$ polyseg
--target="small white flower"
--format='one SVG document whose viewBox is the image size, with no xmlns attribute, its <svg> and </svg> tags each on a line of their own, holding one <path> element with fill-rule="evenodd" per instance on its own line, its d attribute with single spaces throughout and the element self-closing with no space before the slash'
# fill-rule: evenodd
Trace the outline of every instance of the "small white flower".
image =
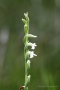
<svg viewBox="0 0 60 90">
<path fill-rule="evenodd" d="M 37 43 L 32 43 L 31 42 L 27 43 L 27 45 L 32 47 L 30 48 L 34 50 L 37 45 L 35 44 Z"/>
<path fill-rule="evenodd" d="M 28 52 L 30 56 L 30 58 L 34 58 L 32 57 L 36 56 L 38 55 L 34 54 L 34 51 L 28 51 Z"/>
</svg>

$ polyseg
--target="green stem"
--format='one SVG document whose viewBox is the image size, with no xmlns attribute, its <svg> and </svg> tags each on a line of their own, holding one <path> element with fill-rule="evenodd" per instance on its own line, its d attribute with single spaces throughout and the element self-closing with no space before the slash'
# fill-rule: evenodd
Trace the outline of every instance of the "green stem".
<svg viewBox="0 0 60 90">
<path fill-rule="evenodd" d="M 27 81 L 27 79 L 28 73 L 26 63 L 27 65 L 27 61 L 29 57 L 26 57 L 26 54 L 28 50 L 28 46 L 26 44 L 28 41 L 28 37 L 25 37 L 24 43 L 25 43 L 24 51 L 25 61 L 25 86 L 24 90 L 28 90 L 28 86 L 26 85 Z M 25 33 L 26 36 L 29 32 L 29 23 L 28 16 L 26 20 L 27 24 L 27 27 L 25 29 L 24 27 Z"/>
</svg>

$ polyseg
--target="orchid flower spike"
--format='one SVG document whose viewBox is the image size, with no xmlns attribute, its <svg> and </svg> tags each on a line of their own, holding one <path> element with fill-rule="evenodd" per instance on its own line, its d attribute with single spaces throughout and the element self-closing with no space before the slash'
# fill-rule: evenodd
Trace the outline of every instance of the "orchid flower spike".
<svg viewBox="0 0 60 90">
<path fill-rule="evenodd" d="M 37 45 L 35 44 L 37 43 L 33 43 L 29 42 L 29 40 L 27 39 L 32 38 L 36 38 L 37 36 L 30 34 L 29 33 L 29 21 L 28 12 L 26 13 L 24 13 L 25 19 L 22 19 L 22 20 L 24 24 L 24 29 L 25 35 L 23 41 L 24 39 L 24 50 L 25 64 L 25 81 L 24 86 L 21 87 L 20 90 L 24 89 L 25 90 L 29 90 L 28 87 L 28 85 L 30 81 L 31 75 L 27 75 L 30 74 L 28 72 L 30 68 L 30 63 L 31 63 L 29 59 L 29 58 L 33 58 L 34 56 L 38 56 L 33 52 L 35 51 L 30 51 L 29 48 L 30 45 L 31 47 L 31 49 L 34 50 Z"/>
</svg>

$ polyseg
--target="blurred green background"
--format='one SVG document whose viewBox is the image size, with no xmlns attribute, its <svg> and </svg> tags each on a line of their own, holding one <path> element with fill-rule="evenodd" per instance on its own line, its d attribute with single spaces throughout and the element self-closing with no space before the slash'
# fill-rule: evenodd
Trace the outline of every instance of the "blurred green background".
<svg viewBox="0 0 60 90">
<path fill-rule="evenodd" d="M 37 55 L 37 57 L 35 57 L 32 59 L 31 60 L 31 65 L 30 72 L 29 72 L 31 75 L 31 80 L 29 84 L 29 90 L 60 90 L 60 0 L 0 0 L 0 90 L 19 90 L 19 87 L 23 85 L 24 85 L 24 45 L 23 43 L 24 31 L 23 27 L 24 25 L 21 19 L 24 18 L 24 13 L 27 12 L 29 13 L 30 23 L 30 33 L 37 36 L 37 39 L 30 39 L 29 38 L 30 42 L 37 43 L 37 48 L 36 46 L 35 52 Z"/>
</svg>

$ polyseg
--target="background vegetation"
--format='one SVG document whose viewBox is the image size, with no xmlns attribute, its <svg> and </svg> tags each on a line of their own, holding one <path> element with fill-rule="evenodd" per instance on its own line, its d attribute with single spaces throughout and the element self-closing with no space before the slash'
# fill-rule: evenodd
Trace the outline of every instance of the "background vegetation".
<svg viewBox="0 0 60 90">
<path fill-rule="evenodd" d="M 37 35 L 38 38 L 36 39 L 30 39 L 31 42 L 35 42 L 37 43 L 37 47 L 35 51 L 35 52 L 38 56 L 33 59 L 31 59 L 31 67 L 30 71 L 31 77 L 31 81 L 29 85 L 29 90 L 60 90 L 60 0 L 0 0 L 0 90 L 19 90 L 19 87 L 22 85 L 24 85 L 24 51 L 23 36 L 24 38 L 23 22 L 20 20 L 25 17 L 24 16 L 23 14 L 28 11 L 30 19 L 30 33 L 34 35 L 34 34 Z"/>
</svg>

